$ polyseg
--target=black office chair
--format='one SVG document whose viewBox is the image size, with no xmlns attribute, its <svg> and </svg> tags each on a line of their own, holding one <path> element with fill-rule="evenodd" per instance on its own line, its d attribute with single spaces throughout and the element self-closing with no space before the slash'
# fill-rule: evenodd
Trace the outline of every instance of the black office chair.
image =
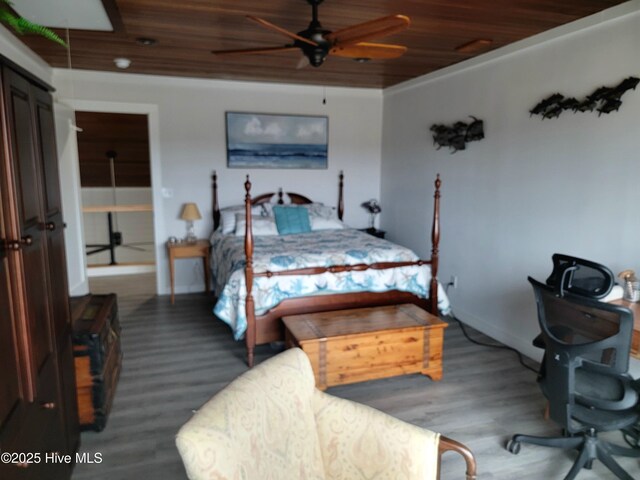
<svg viewBox="0 0 640 480">
<path fill-rule="evenodd" d="M 610 269 L 603 265 L 584 259 L 564 254 L 556 253 L 552 255 L 553 271 L 546 281 L 547 285 L 554 287 L 562 292 L 566 292 L 590 298 L 599 299 L 603 298 L 611 292 L 615 282 L 614 276 Z"/>
<path fill-rule="evenodd" d="M 637 422 L 639 416 L 635 408 L 638 401 L 638 394 L 632 386 L 632 378 L 627 374 L 634 316 L 629 309 L 616 305 L 604 303 L 565 292 L 541 283 L 529 277 L 535 293 L 539 322 L 545 347 L 545 375 L 539 380 L 541 388 L 549 403 L 549 417 L 562 427 L 564 435 L 556 437 L 537 437 L 517 434 L 507 443 L 507 448 L 511 453 L 518 454 L 522 443 L 578 450 L 580 454 L 564 480 L 574 479 L 582 468 L 591 468 L 592 460 L 599 460 L 621 480 L 634 480 L 614 459 L 612 455 L 640 457 L 640 450 L 622 447 L 605 441 L 598 437 L 598 432 L 619 430 L 630 426 Z"/>
<path fill-rule="evenodd" d="M 564 254 L 556 253 L 552 255 L 553 269 L 551 274 L 546 280 L 546 284 L 554 288 L 561 296 L 566 292 L 594 299 L 601 299 L 610 293 L 615 283 L 615 278 L 611 270 L 605 266 L 588 260 Z M 534 346 L 544 349 L 545 344 L 541 333 L 532 342 Z M 539 380 L 544 376 L 545 364 L 544 358 L 539 369 Z"/>
</svg>

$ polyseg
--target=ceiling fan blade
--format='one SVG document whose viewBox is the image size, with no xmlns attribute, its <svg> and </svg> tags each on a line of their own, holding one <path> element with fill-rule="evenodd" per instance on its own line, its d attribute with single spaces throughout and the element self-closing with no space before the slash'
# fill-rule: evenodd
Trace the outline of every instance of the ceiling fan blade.
<svg viewBox="0 0 640 480">
<path fill-rule="evenodd" d="M 393 15 L 380 18 L 352 26 L 328 34 L 324 37 L 334 46 L 341 45 L 348 45 L 361 42 L 375 38 L 381 38 L 401 31 L 405 29 L 410 25 L 410 21 L 409 17 L 402 15 Z"/>
<path fill-rule="evenodd" d="M 287 30 L 271 23 L 263 19 L 250 15 L 248 15 L 245 17 L 252 21 L 257 23 L 262 26 L 273 31 L 277 32 L 290 38 L 296 40 L 309 44 L 313 46 L 318 46 L 317 43 L 301 36 Z"/>
<path fill-rule="evenodd" d="M 390 59 L 397 58 L 403 55 L 407 50 L 407 46 L 370 43 L 361 42 L 353 45 L 341 46 L 336 46 L 330 50 L 330 54 L 342 57 L 361 59 Z"/>
<path fill-rule="evenodd" d="M 286 46 L 275 47 L 253 48 L 244 49 L 224 50 L 215 50 L 211 52 L 213 54 L 217 56 L 232 55 L 244 55 L 257 54 L 278 52 L 281 51 L 298 50 L 298 47 L 291 45 L 284 45 Z"/>
</svg>

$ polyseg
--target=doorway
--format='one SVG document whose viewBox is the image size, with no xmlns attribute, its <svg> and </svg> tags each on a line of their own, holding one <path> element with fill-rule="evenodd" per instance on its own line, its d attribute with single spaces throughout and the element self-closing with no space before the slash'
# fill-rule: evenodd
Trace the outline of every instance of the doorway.
<svg viewBox="0 0 640 480">
<path fill-rule="evenodd" d="M 76 122 L 83 130 L 77 134 L 85 245 L 85 251 L 90 281 L 99 277 L 110 277 L 124 275 L 137 275 L 155 272 L 154 216 L 149 143 L 148 116 L 143 114 L 83 111 L 76 111 Z M 147 282 L 151 293 L 155 293 L 153 282 Z"/>
</svg>

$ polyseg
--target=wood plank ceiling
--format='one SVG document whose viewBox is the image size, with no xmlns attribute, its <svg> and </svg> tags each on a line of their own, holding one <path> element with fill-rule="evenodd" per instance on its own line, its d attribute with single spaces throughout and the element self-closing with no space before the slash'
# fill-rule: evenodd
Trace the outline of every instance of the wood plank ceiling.
<svg viewBox="0 0 640 480">
<path fill-rule="evenodd" d="M 311 17 L 311 7 L 303 0 L 102 0 L 114 24 L 115 32 L 70 31 L 72 64 L 74 69 L 117 71 L 113 61 L 117 57 L 128 57 L 132 62 L 127 72 L 147 74 L 339 86 L 384 88 L 462 61 L 471 57 L 587 16 L 624 2 L 624 0 L 404 0 L 326 0 L 319 7 L 319 20 L 325 28 L 333 31 L 385 15 L 402 14 L 411 17 L 411 26 L 406 31 L 381 39 L 381 43 L 406 45 L 410 50 L 399 59 L 359 63 L 349 59 L 330 56 L 322 67 L 296 68 L 301 56 L 298 51 L 230 57 L 215 57 L 210 50 L 276 46 L 289 43 L 288 39 L 247 20 L 245 14 L 255 15 L 294 32 L 305 30 Z M 53 67 L 67 68 L 67 56 L 64 48 L 35 36 L 19 37 Z M 456 47 L 477 39 L 492 39 L 492 44 L 478 51 L 465 53 L 456 51 Z M 158 40 L 155 45 L 145 46 L 135 42 L 140 36 Z"/>
<path fill-rule="evenodd" d="M 116 153 L 114 164 L 115 184 L 119 187 L 151 187 L 148 127 L 147 115 L 134 114 L 107 113 L 76 111 L 76 122 L 81 125 L 83 130 L 77 134 L 81 182 L 82 187 L 111 187 L 111 172 L 108 152 L 112 151 Z"/>
</svg>

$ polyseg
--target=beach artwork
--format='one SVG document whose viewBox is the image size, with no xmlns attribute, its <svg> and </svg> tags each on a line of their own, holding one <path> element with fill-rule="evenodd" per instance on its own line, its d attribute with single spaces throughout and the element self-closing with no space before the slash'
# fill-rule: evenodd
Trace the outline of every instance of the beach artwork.
<svg viewBox="0 0 640 480">
<path fill-rule="evenodd" d="M 324 116 L 312 116 L 261 114 L 226 112 L 228 168 L 278 168 L 301 169 L 327 169 L 328 135 L 328 118 Z"/>
</svg>

